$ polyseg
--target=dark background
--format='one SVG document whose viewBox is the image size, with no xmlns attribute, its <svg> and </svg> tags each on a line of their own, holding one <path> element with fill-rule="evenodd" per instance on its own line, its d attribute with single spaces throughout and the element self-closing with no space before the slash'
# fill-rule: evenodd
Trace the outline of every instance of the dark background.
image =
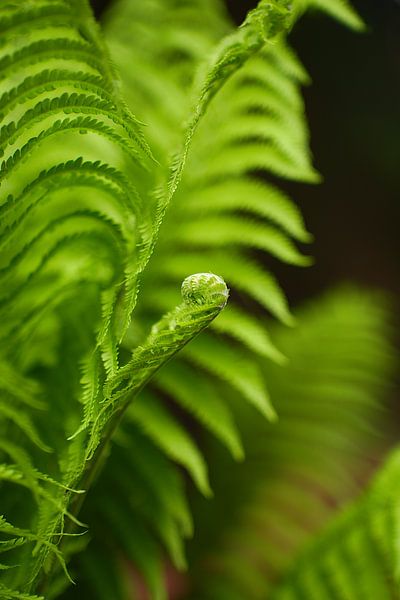
<svg viewBox="0 0 400 600">
<path fill-rule="evenodd" d="M 400 137 L 400 3 L 395 0 L 354 0 L 354 5 L 369 27 L 366 33 L 356 34 L 324 16 L 314 15 L 304 18 L 292 34 L 292 42 L 314 82 L 304 93 L 311 134 L 311 143 L 316 165 L 325 181 L 317 186 L 285 184 L 286 188 L 302 209 L 308 227 L 317 239 L 310 251 L 316 258 L 315 266 L 304 270 L 277 264 L 277 274 L 293 305 L 338 282 L 351 281 L 392 291 L 398 309 L 400 306 L 400 280 L 399 273 L 400 247 L 398 231 L 400 220 L 400 176 L 399 159 Z M 257 2 L 230 0 L 228 4 L 235 19 L 240 23 L 246 12 Z M 109 2 L 92 0 L 98 17 Z"/>
</svg>

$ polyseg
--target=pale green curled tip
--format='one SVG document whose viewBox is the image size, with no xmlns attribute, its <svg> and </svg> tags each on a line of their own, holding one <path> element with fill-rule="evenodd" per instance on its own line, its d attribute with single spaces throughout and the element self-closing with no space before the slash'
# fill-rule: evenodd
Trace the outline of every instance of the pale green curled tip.
<svg viewBox="0 0 400 600">
<path fill-rule="evenodd" d="M 209 304 L 213 306 L 218 306 L 222 309 L 226 305 L 229 295 L 229 290 L 224 280 L 217 275 L 210 273 L 199 273 L 188 276 L 183 282 L 181 288 L 182 299 L 188 304 L 199 305 L 205 305 Z"/>
<path fill-rule="evenodd" d="M 246 19 L 240 28 L 251 26 L 255 29 L 253 35 L 255 42 L 259 47 L 259 40 L 261 39 L 265 42 L 273 42 L 279 34 L 290 29 L 293 21 L 293 13 L 291 7 L 291 3 L 287 0 L 261 0 L 256 8 L 252 9 L 248 14 Z"/>
<path fill-rule="evenodd" d="M 106 396 L 117 398 L 144 385 L 153 373 L 195 336 L 208 326 L 226 305 L 229 293 L 228 289 L 223 279 L 215 274 L 207 273 L 198 273 L 188 277 L 182 282 L 181 291 L 183 302 L 161 318 L 152 328 L 150 333 L 144 344 L 136 348 L 129 363 L 122 367 L 106 389 Z M 121 387 L 122 381 L 129 379 L 126 384 Z"/>
</svg>

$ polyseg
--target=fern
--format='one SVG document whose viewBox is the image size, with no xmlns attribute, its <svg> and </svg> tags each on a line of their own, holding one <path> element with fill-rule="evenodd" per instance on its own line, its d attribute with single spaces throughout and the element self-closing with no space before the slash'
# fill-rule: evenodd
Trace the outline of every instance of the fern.
<svg viewBox="0 0 400 600">
<path fill-rule="evenodd" d="M 106 24 L 107 40 L 124 79 L 126 94 L 141 119 L 149 123 L 149 138 L 160 163 L 168 164 L 168 157 L 175 152 L 182 120 L 189 114 L 184 131 L 184 148 L 177 156 L 170 191 L 180 182 L 160 233 L 154 255 L 144 275 L 141 299 L 136 315 L 139 322 L 154 320 L 156 314 L 174 299 L 174 288 L 187 272 L 209 270 L 219 273 L 238 290 L 289 325 L 293 322 L 284 297 L 272 275 L 253 260 L 251 249 L 261 250 L 287 263 L 306 266 L 311 260 L 300 254 L 291 240 L 307 241 L 311 239 L 294 204 L 275 186 L 266 182 L 259 172 L 314 182 L 318 177 L 311 165 L 299 85 L 308 81 L 306 73 L 276 26 L 290 28 L 294 19 L 306 6 L 300 3 L 291 12 L 285 3 L 260 3 L 259 8 L 250 13 L 238 32 L 230 34 L 227 24 L 223 22 L 223 9 L 218 3 L 192 2 L 181 6 L 171 2 L 154 2 L 144 7 L 125 0 L 117 4 Z M 218 319 L 212 328 L 219 335 L 200 338 L 183 354 L 195 367 L 199 366 L 223 380 L 228 380 L 273 419 L 274 411 L 256 359 L 259 352 L 281 362 L 281 354 L 270 342 L 265 327 L 253 322 L 249 334 L 249 316 L 231 302 L 222 321 Z M 160 102 L 156 89 L 168 90 L 168 97 L 173 99 L 173 106 L 160 109 Z M 149 71 L 145 80 L 128 66 L 139 63 Z M 254 330 L 263 341 L 262 346 L 252 343 Z M 163 293 L 154 298 L 153 289 L 156 281 Z M 200 53 L 209 52 L 210 58 L 202 66 Z M 228 34 L 214 50 L 215 42 L 227 30 Z M 232 338 L 246 348 L 232 347 Z M 157 23 L 162 24 L 164 34 L 159 37 Z M 239 375 L 236 364 L 244 365 Z M 229 253 L 219 251 L 223 247 L 229 248 Z M 159 130 L 163 132 L 161 148 Z"/>
<path fill-rule="evenodd" d="M 287 33 L 305 10 L 319 7 L 357 30 L 363 25 L 345 1 L 261 0 L 238 29 L 233 27 L 218 0 L 116 2 L 105 26 L 105 42 L 85 0 L 36 0 L 22 3 L 9 0 L 0 6 L 0 151 L 1 276 L 0 309 L 0 480 L 1 490 L 0 551 L 5 552 L 0 589 L 0 598 L 55 598 L 63 594 L 75 572 L 82 586 L 65 594 L 101 598 L 127 598 L 129 593 L 121 560 L 108 558 L 117 547 L 135 564 L 153 598 L 168 597 L 163 574 L 167 553 L 176 569 L 191 568 L 192 585 L 204 598 L 221 584 L 211 578 L 210 590 L 204 591 L 197 575 L 198 559 L 192 552 L 186 560 L 184 542 L 193 532 L 186 473 L 206 498 L 221 486 L 222 476 L 211 487 L 209 469 L 217 469 L 222 444 L 239 462 L 251 448 L 246 420 L 277 434 L 266 451 L 286 465 L 281 443 L 298 431 L 297 445 L 311 470 L 314 464 L 302 444 L 305 435 L 318 440 L 324 426 L 285 421 L 285 376 L 279 370 L 286 361 L 283 333 L 275 344 L 266 312 L 286 325 L 295 324 L 283 292 L 260 256 L 304 267 L 312 262 L 295 244 L 312 240 L 295 205 L 276 185 L 278 177 L 314 183 L 320 180 L 311 163 L 300 86 L 308 82 L 308 76 L 287 42 Z M 354 437 L 360 435 L 359 421 L 370 423 L 369 386 L 357 380 L 344 390 L 357 400 L 354 414 L 339 424 Z M 360 373 L 386 367 L 385 340 L 374 329 L 374 310 L 366 304 L 366 321 L 358 324 L 368 335 L 372 326 L 375 354 L 359 349 L 365 361 Z M 341 373 L 327 371 L 328 389 L 312 387 L 306 376 L 296 389 L 305 384 L 314 400 L 330 397 L 332 382 L 341 384 Z M 330 466 L 350 448 L 335 438 L 324 457 Z M 229 293 L 222 276 L 235 291 L 227 311 L 218 318 Z M 339 349 L 338 368 L 351 363 L 353 353 L 342 360 Z M 122 77 L 122 86 L 107 50 L 106 41 Z M 310 407 L 304 402 L 304 421 L 310 417 Z M 102 548 L 96 542 L 103 534 L 108 541 Z M 352 314 L 347 326 L 357 323 L 358 314 Z M 325 484 L 321 464 L 316 463 L 317 472 Z M 252 585 L 248 597 L 261 597 Z M 271 426 L 281 412 L 282 426 Z M 195 521 L 199 499 L 192 499 Z M 88 541 L 86 520 L 95 543 Z M 344 315 L 352 301 L 338 311 Z"/>
<path fill-rule="evenodd" d="M 231 398 L 230 406 L 240 426 L 247 459 L 241 464 L 235 464 L 214 437 L 214 431 L 203 438 L 202 449 L 211 469 L 209 475 L 214 493 L 211 499 L 190 493 L 195 535 L 188 543 L 188 570 L 185 576 L 186 598 L 272 598 L 277 584 L 289 576 L 299 554 L 334 514 L 359 493 L 371 468 L 371 456 L 382 451 L 381 432 L 387 417 L 379 400 L 393 365 L 393 350 L 388 340 L 385 299 L 344 288 L 302 310 L 297 318 L 301 324 L 296 336 L 280 327 L 274 327 L 273 335 L 290 360 L 286 367 L 264 366 L 279 415 L 279 423 L 271 424 L 261 418 L 236 395 Z M 103 597 L 91 575 L 99 547 L 106 539 L 109 554 L 115 554 L 121 548 L 139 569 L 154 597 L 166 598 L 165 559 L 160 543 L 167 549 L 178 571 L 184 566 L 181 539 L 192 535 L 193 527 L 186 502 L 180 473 L 165 457 L 184 465 L 196 480 L 193 460 L 199 453 L 186 450 L 184 463 L 180 436 L 173 437 L 172 454 L 165 442 L 169 433 L 159 427 L 157 437 L 152 433 L 158 421 L 159 401 L 148 393 L 131 407 L 104 471 L 88 501 L 83 519 L 92 518 L 94 540 L 76 566 L 85 597 Z M 128 573 L 110 564 L 105 568 L 110 582 L 117 574 L 121 584 Z M 177 369 L 177 360 L 163 370 L 163 377 L 172 381 Z M 164 521 L 169 520 L 170 534 L 166 537 Z M 111 506 L 119 515 L 111 519 Z M 116 598 L 129 597 L 123 590 Z M 393 534 L 388 524 L 387 539 Z M 72 588 L 68 597 L 76 596 Z"/>
<path fill-rule="evenodd" d="M 195 107 L 184 132 L 183 150 L 175 156 L 173 174 L 166 191 L 167 198 L 176 192 L 160 233 L 155 253 L 144 275 L 141 299 L 137 313 L 138 322 L 152 321 L 157 311 L 165 310 L 167 302 L 174 301 L 174 279 L 181 279 L 195 264 L 222 274 L 235 286 L 241 287 L 286 321 L 291 321 L 285 299 L 269 273 L 260 273 L 254 265 L 256 277 L 238 272 L 238 263 L 246 262 L 242 270 L 249 270 L 246 253 L 240 249 L 230 268 L 228 255 L 211 254 L 213 247 L 225 246 L 256 247 L 298 264 L 307 264 L 283 232 L 268 223 L 270 214 L 276 212 L 272 221 L 290 222 L 289 228 L 302 232 L 301 237 L 307 237 L 299 215 L 289 200 L 272 187 L 254 182 L 245 173 L 243 178 L 228 176 L 226 141 L 217 139 L 219 128 L 212 119 L 219 106 L 224 106 L 234 84 L 240 89 L 240 74 L 264 45 L 270 30 L 279 37 L 279 32 L 275 27 L 287 27 L 292 17 L 285 4 L 263 4 L 249 16 L 237 33 L 230 33 L 227 24 L 222 22 L 222 9 L 208 2 L 201 6 L 194 2 L 181 7 L 161 2 L 153 3 L 146 9 L 125 1 L 116 7 L 108 29 L 108 40 L 122 74 L 126 73 L 127 97 L 134 89 L 136 110 L 140 110 L 140 97 L 143 96 L 141 119 L 158 126 L 153 134 L 150 124 L 149 139 L 154 142 L 154 151 L 162 166 L 175 151 L 177 130 L 183 115 L 190 114 L 191 106 Z M 273 417 L 274 413 L 261 375 L 251 353 L 228 348 L 226 342 L 213 338 L 207 344 L 204 337 L 191 346 L 189 361 L 224 380 L 228 380 L 265 414 Z M 269 198 L 272 209 L 255 210 L 255 220 L 249 220 L 247 230 L 244 221 L 236 217 L 238 207 L 233 203 L 224 207 L 219 215 L 213 215 L 220 198 L 229 197 L 233 186 L 242 197 L 254 197 L 259 206 L 263 195 Z M 175 97 L 174 111 L 162 117 L 153 86 L 161 86 Z M 235 319 L 235 327 L 225 329 L 237 340 L 244 341 L 252 337 L 246 333 L 249 318 Z M 156 33 L 149 29 L 148 22 L 161 22 L 169 28 L 158 44 L 146 43 Z M 127 61 L 149 65 L 149 77 L 139 81 L 127 67 Z M 206 50 L 212 54 L 191 82 L 199 59 L 191 43 L 193 34 L 204 56 Z M 260 335 L 268 346 L 270 356 L 280 359 L 279 353 L 269 342 L 267 333 L 262 331 Z M 224 119 L 225 126 L 233 128 L 240 125 L 237 113 Z M 163 130 L 163 140 L 171 140 L 169 147 L 159 148 L 159 127 Z M 219 159 L 224 166 L 222 173 L 214 176 L 212 167 Z M 155 281 L 162 286 L 162 293 L 155 298 L 152 292 Z M 213 47 L 221 32 L 228 34 L 213 52 Z M 203 203 L 201 194 L 210 199 L 211 215 L 207 214 L 207 203 Z M 122 29 L 129 40 L 129 47 L 119 35 Z M 284 86 L 289 83 L 286 73 L 280 73 Z M 147 35 L 135 34 L 136 28 L 147 30 Z M 242 365 L 241 373 L 232 367 L 235 362 Z M 209 139 L 213 139 L 214 157 L 210 152 Z M 155 65 L 159 66 L 154 83 L 152 76 Z M 251 138 L 250 123 L 243 126 Z M 261 196 L 247 193 L 254 188 Z M 201 219 L 196 209 L 201 201 Z M 244 166 L 243 148 L 238 146 Z M 132 24 L 131 32 L 122 23 Z M 267 57 L 275 46 L 265 50 Z M 162 63 L 168 59 L 168 72 Z M 218 197 L 217 204 L 212 202 L 213 195 Z"/>
<path fill-rule="evenodd" d="M 398 508 L 399 452 L 397 448 L 389 457 L 366 494 L 342 514 L 316 539 L 296 562 L 296 566 L 290 571 L 270 597 L 276 599 L 307 597 L 311 599 L 316 598 L 367 598 L 393 599 L 399 597 L 398 576 L 398 541 L 399 519 Z"/>
<path fill-rule="evenodd" d="M 252 599 L 272 597 L 275 584 L 297 560 L 298 553 L 323 526 L 330 516 L 359 492 L 370 467 L 369 463 L 374 452 L 381 452 L 381 430 L 387 418 L 378 400 L 393 365 L 393 351 L 382 333 L 386 330 L 384 302 L 353 290 L 343 290 L 329 295 L 303 310 L 298 317 L 299 327 L 295 337 L 289 331 L 277 330 L 274 336 L 290 360 L 284 369 L 270 365 L 265 368 L 279 416 L 279 422 L 273 426 L 257 418 L 241 404 L 236 402 L 235 411 L 238 415 L 246 451 L 246 461 L 241 465 L 233 465 L 210 439 L 206 454 L 212 456 L 211 478 L 216 496 L 207 506 L 198 498 L 194 505 L 195 529 L 200 533 L 189 547 L 189 573 L 193 582 L 189 598 L 245 598 Z"/>
<path fill-rule="evenodd" d="M 86 468 L 85 452 L 88 441 L 95 445 L 100 441 L 94 428 L 94 405 L 83 395 L 88 433 L 68 449 L 66 435 L 79 417 L 78 389 L 69 397 L 73 407 L 50 401 L 59 391 L 53 388 L 63 368 L 57 349 L 65 330 L 72 325 L 73 331 L 81 317 L 88 320 L 89 326 L 78 343 L 69 347 L 71 387 L 65 385 L 61 394 L 67 399 L 79 379 L 79 362 L 86 352 L 98 357 L 92 378 L 104 377 L 111 356 L 116 361 L 118 334 L 112 313 L 118 296 L 128 318 L 136 283 L 130 262 L 140 269 L 137 244 L 148 245 L 144 232 L 132 223 L 132 207 L 138 205 L 133 183 L 125 189 L 123 202 L 110 174 L 142 171 L 150 159 L 137 123 L 129 114 L 116 92 L 113 74 L 102 42 L 87 6 L 74 2 L 38 2 L 33 4 L 7 3 L 0 10 L 2 37 L 0 68 L 3 80 L 1 143 L 2 253 L 1 276 L 2 280 L 0 350 L 2 369 L 7 375 L 0 410 L 4 434 L 15 440 L 16 446 L 2 446 L 2 453 L 16 460 L 21 471 L 5 463 L 2 480 L 27 487 L 32 493 L 32 498 L 21 496 L 24 508 L 23 518 L 27 528 L 2 523 L 2 533 L 29 542 L 19 547 L 18 560 L 24 566 L 7 572 L 4 585 L 21 588 L 20 597 L 33 588 L 44 564 L 55 555 L 64 567 L 64 560 L 57 546 L 57 538 L 64 533 L 64 518 L 77 520 L 68 510 L 74 485 Z M 48 443 L 42 442 L 35 421 L 40 422 L 34 402 L 44 408 L 52 428 L 47 431 Z M 49 492 L 47 482 L 26 458 L 27 450 L 38 467 L 42 464 L 63 486 Z M 31 447 L 32 443 L 42 450 L 55 450 L 55 459 L 46 461 Z M 103 300 L 104 325 L 95 336 L 101 296 Z M 28 373 L 42 383 L 30 392 L 33 401 L 24 406 L 31 385 Z M 72 322 L 66 305 L 77 301 L 80 296 L 82 300 Z M 83 160 L 92 175 L 88 180 L 81 177 Z M 96 160 L 92 159 L 94 141 L 103 145 L 96 152 Z M 121 161 L 121 147 L 130 162 L 124 167 Z M 48 358 L 42 348 L 45 344 L 49 347 Z M 105 165 L 100 161 L 102 153 L 107 157 Z M 82 157 L 75 150 L 78 141 Z M 17 513 L 18 502 L 10 514 Z M 80 141 L 85 133 L 89 141 Z M 6 497 L 13 503 L 11 491 Z M 102 199 L 93 204 L 95 195 Z"/>
<path fill-rule="evenodd" d="M 144 199 L 154 185 L 150 172 L 152 157 L 138 125 L 117 93 L 114 73 L 88 7 L 75 2 L 39 2 L 27 7 L 11 3 L 0 10 L 3 41 L 0 68 L 7 86 L 0 102 L 2 109 L 1 147 L 2 157 L 2 294 L 1 367 L 5 376 L 0 411 L 4 431 L 16 438 L 16 446 L 2 444 L 2 451 L 18 462 L 20 469 L 4 463 L 0 479 L 32 491 L 32 501 L 28 501 L 28 529 L 4 523 L 1 532 L 36 543 L 22 545 L 18 556 L 25 566 L 4 579 L 28 592 L 34 587 L 45 563 L 50 571 L 53 553 L 65 565 L 57 544 L 64 531 L 64 518 L 75 523 L 79 503 L 73 497 L 75 484 L 88 483 L 102 451 L 128 401 L 158 367 L 213 319 L 226 301 L 224 282 L 213 275 L 186 280 L 183 287 L 184 303 L 154 326 L 148 341 L 134 352 L 132 360 L 119 367 L 118 350 L 136 300 L 138 276 L 148 260 L 155 231 L 149 202 Z M 60 485 L 53 494 L 47 488 L 52 479 L 41 475 L 31 463 L 19 432 L 43 451 L 56 450 L 56 459 L 48 463 L 29 446 L 29 453 L 39 465 L 45 463 Z M 43 407 L 54 429 L 47 432 L 49 443 L 42 442 L 33 413 Z M 29 371 L 42 383 L 38 388 L 26 377 Z M 51 349 L 48 358 L 41 352 L 44 340 Z M 82 392 L 79 383 L 79 361 L 83 361 Z M 68 384 L 62 380 L 66 358 Z M 60 396 L 63 400 L 51 405 L 51 398 Z M 83 417 L 81 421 L 78 397 L 83 405 Z M 80 320 L 87 321 L 87 327 L 78 329 Z"/>
</svg>

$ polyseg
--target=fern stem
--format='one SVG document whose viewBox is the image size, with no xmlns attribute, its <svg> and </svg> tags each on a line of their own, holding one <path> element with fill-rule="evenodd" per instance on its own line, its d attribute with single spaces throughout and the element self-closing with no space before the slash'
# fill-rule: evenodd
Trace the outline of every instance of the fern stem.
<svg viewBox="0 0 400 600">
<path fill-rule="evenodd" d="M 181 291 L 183 302 L 170 312 L 165 315 L 153 326 L 149 335 L 144 344 L 135 349 L 129 362 L 119 370 L 112 380 L 105 386 L 105 396 L 107 400 L 92 427 L 88 445 L 86 466 L 77 485 L 79 489 L 84 489 L 85 493 L 74 497 L 69 510 L 73 518 L 64 533 L 73 533 L 76 527 L 75 521 L 79 514 L 89 490 L 100 471 L 108 452 L 112 438 L 130 404 L 157 371 L 189 342 L 212 322 L 226 305 L 229 291 L 223 279 L 211 273 L 200 273 L 187 277 L 182 284 Z M 59 568 L 58 562 L 53 561 L 52 568 L 44 575 L 37 588 L 37 593 L 44 594 Z M 69 539 L 65 536 L 60 544 L 60 551 L 63 547 L 63 540 Z"/>
</svg>

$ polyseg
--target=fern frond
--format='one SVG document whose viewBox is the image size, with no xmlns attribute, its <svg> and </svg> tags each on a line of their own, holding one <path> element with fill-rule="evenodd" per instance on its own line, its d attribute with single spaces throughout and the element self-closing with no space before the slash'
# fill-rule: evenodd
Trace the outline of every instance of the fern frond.
<svg viewBox="0 0 400 600">
<path fill-rule="evenodd" d="M 190 473 L 201 491 L 205 494 L 209 496 L 211 492 L 208 480 L 206 464 L 201 454 L 188 434 L 168 413 L 161 403 L 154 397 L 144 392 L 139 401 L 128 410 L 127 419 L 132 419 L 165 453 L 170 458 L 175 461 L 184 465 Z"/>
<path fill-rule="evenodd" d="M 223 39 L 211 57 L 210 64 L 206 64 L 203 68 L 194 87 L 198 89 L 197 93 L 198 98 L 192 118 L 187 128 L 183 150 L 180 156 L 176 159 L 174 171 L 169 187 L 170 196 L 175 192 L 182 174 L 192 139 L 201 118 L 216 93 L 237 71 L 243 64 L 267 42 L 271 41 L 289 28 L 291 15 L 288 2 L 284 0 L 277 0 L 273 2 L 265 2 L 261 0 L 256 8 L 249 12 L 245 20 L 239 29 Z"/>
<path fill-rule="evenodd" d="M 148 258 L 153 231 L 150 208 L 140 201 L 154 184 L 146 169 L 153 159 L 137 123 L 119 96 L 114 73 L 88 6 L 71 0 L 51 2 L 39 0 L 34 4 L 6 3 L 0 9 L 1 46 L 0 50 L 1 98 L 0 150 L 2 158 L 0 178 L 1 242 L 0 361 L 3 377 L 0 402 L 0 427 L 4 439 L 0 451 L 15 460 L 18 467 L 4 462 L 2 469 L 2 507 L 17 524 L 22 518 L 23 528 L 11 524 L 3 533 L 21 532 L 28 543 L 14 546 L 20 568 L 4 574 L 4 590 L 15 589 L 15 597 L 29 596 L 43 568 L 51 569 L 52 555 L 65 564 L 57 545 L 64 532 L 64 516 L 79 522 L 69 509 L 74 487 L 85 467 L 86 437 L 81 436 L 71 452 L 66 437 L 80 419 L 79 362 L 92 352 L 97 355 L 95 379 L 103 381 L 107 371 L 107 359 L 114 361 L 118 353 L 118 341 L 127 325 L 135 301 L 138 276 Z M 7 491 L 15 484 L 27 488 L 32 495 L 21 515 L 19 504 L 12 505 L 13 494 Z M 74 332 L 66 346 L 68 366 L 61 359 L 60 343 L 72 322 Z M 112 298 L 102 324 L 99 298 Z M 85 314 L 85 326 L 78 335 L 76 325 Z M 70 377 L 70 383 L 62 389 L 63 371 Z M 55 449 L 54 458 L 45 459 L 41 453 Z M 93 419 L 98 407 L 92 406 L 88 411 Z M 47 410 L 45 419 L 38 417 L 40 408 Z M 47 439 L 43 439 L 44 423 L 48 423 Z"/>
<path fill-rule="evenodd" d="M 163 369 L 157 376 L 154 382 L 155 387 L 162 392 L 167 394 L 180 405 L 191 413 L 207 428 L 215 434 L 227 447 L 235 458 L 242 458 L 243 454 L 242 446 L 238 431 L 229 408 L 215 391 L 211 383 L 191 366 L 180 361 L 174 361 L 167 369 Z"/>
<path fill-rule="evenodd" d="M 94 488 L 94 494 L 88 498 L 86 513 L 98 516 L 94 521 L 94 537 L 111 543 L 108 552 L 115 553 L 113 542 L 116 537 L 127 556 L 141 572 L 149 588 L 155 598 L 165 598 L 165 583 L 163 575 L 163 554 L 159 551 L 161 543 L 167 548 L 176 567 L 182 569 L 185 564 L 182 545 L 182 539 L 192 534 L 192 523 L 181 475 L 173 465 L 150 439 L 135 423 L 133 418 L 128 420 L 117 434 L 107 468 Z M 89 598 L 92 585 L 93 570 L 98 561 L 96 547 L 98 546 L 95 542 L 89 549 L 79 566 L 80 576 L 79 581 Z M 128 499 L 127 504 L 122 512 L 118 509 L 118 524 L 114 527 L 114 521 L 117 517 L 111 518 L 109 512 L 111 506 L 117 509 L 115 499 L 121 495 Z M 127 594 L 122 592 L 118 595 L 124 576 L 118 563 L 114 567 L 119 575 L 119 583 L 115 585 L 113 594 L 117 597 L 125 598 Z M 87 576 L 86 561 L 92 560 L 92 571 Z M 97 498 L 102 498 L 104 502 L 98 503 Z M 107 560 L 106 571 L 110 568 Z M 142 491 L 138 497 L 138 487 Z M 111 571 L 109 579 L 114 578 Z"/>
<path fill-rule="evenodd" d="M 279 364 L 285 364 L 286 360 L 283 354 L 277 350 L 266 330 L 257 318 L 252 316 L 238 307 L 229 307 L 213 324 L 211 329 L 224 334 L 242 343 L 252 351 L 262 357 L 270 359 Z"/>
<path fill-rule="evenodd" d="M 19 600 L 44 600 L 43 596 L 32 595 L 19 592 L 11 589 L 7 587 L 0 583 L 0 591 L 1 597 L 5 600 L 10 600 L 14 599 Z"/>
<path fill-rule="evenodd" d="M 224 246 L 243 246 L 265 251 L 285 262 L 302 266 L 308 265 L 311 261 L 306 257 L 302 256 L 285 236 L 274 228 L 235 216 L 230 217 L 198 218 L 195 222 L 182 224 L 182 232 L 177 232 L 176 241 L 178 248 L 180 243 L 189 248 L 198 246 L 208 248 Z M 218 230 L 218 237 L 215 235 Z"/>
<path fill-rule="evenodd" d="M 196 499 L 194 505 L 195 530 L 199 532 L 195 543 L 189 545 L 189 573 L 194 583 L 189 598 L 266 598 L 302 549 L 335 511 L 358 493 L 363 482 L 361 473 L 367 473 L 369 457 L 381 444 L 377 430 L 384 417 L 379 401 L 393 363 L 393 352 L 387 338 L 387 323 L 382 302 L 364 293 L 344 290 L 331 295 L 307 309 L 298 318 L 300 324 L 297 334 L 282 330 L 274 334 L 289 361 L 283 370 L 270 364 L 264 366 L 265 374 L 279 417 L 277 423 L 272 426 L 245 410 L 244 403 L 235 402 L 235 414 L 240 425 L 246 456 L 244 465 L 233 465 L 211 440 L 209 450 L 213 457 L 209 475 L 216 495 L 205 507 L 202 500 Z M 315 591 L 314 596 L 307 590 L 303 595 L 310 598 L 331 597 Z M 289 599 L 291 591 L 289 583 L 286 589 Z M 304 572 L 299 565 L 299 576 Z"/>
<path fill-rule="evenodd" d="M 186 212 L 183 216 L 187 218 L 197 215 L 218 214 L 227 214 L 239 211 L 270 220 L 276 224 L 292 237 L 302 242 L 311 242 L 311 236 L 305 229 L 302 218 L 296 206 L 283 192 L 269 184 L 248 178 L 234 178 L 225 182 L 212 184 L 208 187 L 194 188 L 191 196 L 187 200 Z"/>
<path fill-rule="evenodd" d="M 305 0 L 306 7 L 315 8 L 332 16 L 336 19 L 342 22 L 347 26 L 357 31 L 361 31 L 365 28 L 365 24 L 347 0 Z"/>
<path fill-rule="evenodd" d="M 395 449 L 379 472 L 367 493 L 353 505 L 349 507 L 330 524 L 308 547 L 272 592 L 271 599 L 294 599 L 306 596 L 311 599 L 328 598 L 371 599 L 375 598 L 390 599 L 399 597 L 398 564 L 399 550 L 398 546 L 399 520 L 398 502 L 399 486 L 399 450 Z"/>
<path fill-rule="evenodd" d="M 205 334 L 186 349 L 182 355 L 195 365 L 200 367 L 222 379 L 230 386 L 237 389 L 249 403 L 253 404 L 268 420 L 275 420 L 276 414 L 271 404 L 262 375 L 256 364 L 248 360 L 246 356 L 233 348 L 222 340 L 213 337 L 212 344 Z"/>
<path fill-rule="evenodd" d="M 224 307 L 228 297 L 228 290 L 223 280 L 218 276 L 207 273 L 200 273 L 186 278 L 181 287 L 183 302 L 154 325 L 145 343 L 134 350 L 131 360 L 118 370 L 114 377 L 105 383 L 104 394 L 105 402 L 93 427 L 101 431 L 109 418 L 104 414 L 108 411 L 115 412 L 114 404 L 121 398 L 126 398 L 127 394 L 134 395 L 139 391 L 159 368 L 203 329 L 208 326 Z M 88 456 L 92 455 L 97 446 L 89 445 Z M 94 434 L 93 439 L 98 439 L 98 435 Z M 90 424 L 84 422 L 82 428 Z"/>
</svg>

